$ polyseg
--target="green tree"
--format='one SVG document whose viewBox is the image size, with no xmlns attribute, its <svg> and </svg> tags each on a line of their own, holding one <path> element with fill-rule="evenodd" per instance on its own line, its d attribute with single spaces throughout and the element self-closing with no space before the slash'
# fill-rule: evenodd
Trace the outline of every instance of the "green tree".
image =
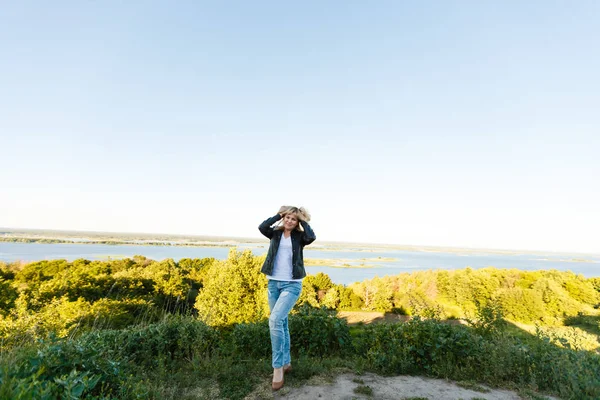
<svg viewBox="0 0 600 400">
<path fill-rule="evenodd" d="M 333 287 L 333 283 L 328 275 L 320 272 L 315 275 L 308 274 L 303 280 L 302 284 L 303 288 L 297 305 L 308 304 L 313 307 L 320 307 L 323 303 L 324 299 L 327 295 L 328 291 Z M 336 295 L 331 294 L 327 301 L 329 309 L 331 304 L 336 303 L 333 299 Z"/>
<path fill-rule="evenodd" d="M 375 276 L 374 278 L 352 285 L 352 289 L 357 291 L 363 300 L 364 304 L 363 309 L 369 311 L 391 311 L 393 306 L 392 300 L 393 298 L 393 292 L 387 280 Z"/>
<path fill-rule="evenodd" d="M 198 317 L 209 325 L 216 326 L 222 326 L 244 322 L 255 322 L 268 316 L 267 285 L 267 280 L 260 271 L 264 257 L 254 257 L 249 249 L 239 253 L 236 249 L 231 249 L 227 259 L 213 264 L 207 269 L 203 287 L 196 300 L 195 307 L 198 312 Z"/>
<path fill-rule="evenodd" d="M 15 301 L 18 296 L 17 290 L 14 287 L 11 281 L 6 280 L 2 277 L 0 277 L 0 316 L 6 316 L 8 313 L 14 306 Z"/>
<path fill-rule="evenodd" d="M 329 309 L 334 309 L 332 310 L 338 309 L 338 308 L 340 301 L 340 296 L 338 288 L 334 286 L 327 290 L 327 291 L 325 295 L 322 299 L 320 303 L 323 306 Z"/>
</svg>

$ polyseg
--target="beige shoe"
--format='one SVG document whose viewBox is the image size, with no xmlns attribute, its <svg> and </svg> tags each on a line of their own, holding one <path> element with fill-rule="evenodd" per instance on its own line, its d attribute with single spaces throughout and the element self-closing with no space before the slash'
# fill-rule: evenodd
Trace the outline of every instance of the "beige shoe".
<svg viewBox="0 0 600 400">
<path fill-rule="evenodd" d="M 290 364 L 288 364 L 283 367 L 283 372 L 285 373 L 289 373 L 293 371 L 292 365 Z"/>
<path fill-rule="evenodd" d="M 284 383 L 284 382 L 283 378 L 281 381 L 277 382 L 273 381 L 272 384 L 272 390 L 275 391 L 276 391 L 282 388 Z"/>
<path fill-rule="evenodd" d="M 284 369 L 283 367 L 279 369 L 281 371 L 274 370 L 272 385 L 272 391 L 276 391 L 282 388 L 284 383 Z M 276 381 L 275 379 L 277 374 L 281 376 L 281 381 Z"/>
</svg>

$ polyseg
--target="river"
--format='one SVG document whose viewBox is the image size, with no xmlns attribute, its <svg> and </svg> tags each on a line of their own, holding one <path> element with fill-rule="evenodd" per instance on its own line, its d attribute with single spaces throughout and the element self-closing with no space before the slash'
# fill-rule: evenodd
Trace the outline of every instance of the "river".
<svg viewBox="0 0 600 400">
<path fill-rule="evenodd" d="M 508 254 L 462 251 L 449 252 L 435 251 L 412 251 L 393 249 L 363 247 L 359 249 L 345 249 L 308 246 L 304 252 L 305 259 L 326 259 L 325 265 L 307 266 L 307 272 L 312 275 L 321 272 L 328 274 L 334 283 L 348 284 L 378 276 L 393 275 L 405 272 L 433 269 L 458 269 L 469 267 L 475 269 L 487 267 L 506 268 L 514 268 L 522 270 L 545 270 L 554 269 L 562 271 L 569 271 L 589 277 L 600 276 L 600 255 L 575 255 L 551 253 L 535 253 L 517 252 Z M 225 260 L 230 249 L 226 247 L 193 247 L 171 246 L 79 244 L 53 244 L 0 242 L 0 260 L 5 262 L 59 259 L 66 259 L 70 261 L 81 258 L 92 260 L 103 260 L 130 257 L 140 255 L 156 260 L 171 258 L 177 261 L 182 258 L 199 258 L 212 257 Z M 266 253 L 268 242 L 263 243 L 243 243 L 237 246 L 240 250 L 248 248 L 257 256 Z M 350 268 L 336 267 L 335 264 L 348 264 Z"/>
</svg>

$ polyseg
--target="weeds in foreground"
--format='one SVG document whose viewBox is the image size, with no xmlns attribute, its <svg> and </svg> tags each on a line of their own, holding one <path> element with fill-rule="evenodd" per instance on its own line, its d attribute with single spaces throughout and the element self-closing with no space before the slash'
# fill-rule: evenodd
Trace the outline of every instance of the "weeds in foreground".
<svg viewBox="0 0 600 400">
<path fill-rule="evenodd" d="M 456 385 L 465 389 L 476 391 L 483 393 L 489 393 L 491 390 L 480 385 L 475 382 L 471 381 L 460 381 L 455 383 L 457 384 Z"/>
<path fill-rule="evenodd" d="M 360 394 L 368 396 L 373 396 L 373 390 L 370 386 L 366 385 L 359 385 L 358 387 L 354 388 L 353 392 L 357 394 Z"/>
<path fill-rule="evenodd" d="M 267 390 L 272 371 L 269 354 L 261 345 L 269 340 L 262 323 L 238 325 L 227 329 L 212 328 L 191 317 L 171 317 L 158 323 L 118 330 L 98 330 L 70 339 L 49 338 L 33 344 L 7 349 L 0 354 L 0 398 L 40 398 L 153 399 L 178 400 L 196 398 L 242 399 L 263 386 Z M 479 383 L 495 387 L 517 387 L 534 393 L 541 391 L 554 394 L 566 399 L 592 399 L 600 397 L 600 356 L 591 352 L 562 348 L 553 344 L 551 339 L 540 334 L 526 342 L 506 334 L 483 336 L 472 328 L 416 318 L 406 323 L 364 326 L 350 334 L 344 324 L 329 312 L 316 309 L 290 317 L 295 372 L 286 378 L 286 386 L 294 387 L 318 377 L 332 378 L 339 372 L 373 372 L 385 375 L 412 374 L 463 381 L 462 386 L 477 390 Z M 361 379 L 356 378 L 355 383 L 368 388 Z M 335 335 L 341 333 L 344 340 Z"/>
</svg>

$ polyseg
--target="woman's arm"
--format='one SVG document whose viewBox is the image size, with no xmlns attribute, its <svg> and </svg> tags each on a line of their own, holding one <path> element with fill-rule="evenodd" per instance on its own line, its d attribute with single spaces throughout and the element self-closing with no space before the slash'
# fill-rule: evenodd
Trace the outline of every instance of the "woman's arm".
<svg viewBox="0 0 600 400">
<path fill-rule="evenodd" d="M 271 239 L 273 236 L 274 229 L 271 226 L 283 217 L 279 214 L 276 215 L 267 219 L 260 224 L 258 228 L 261 233 L 268 238 Z"/>
<path fill-rule="evenodd" d="M 310 226 L 307 222 L 301 220 L 300 223 L 304 231 L 302 237 L 302 241 L 304 245 L 308 245 L 315 241 L 316 240 L 316 236 L 314 232 Z"/>
</svg>

